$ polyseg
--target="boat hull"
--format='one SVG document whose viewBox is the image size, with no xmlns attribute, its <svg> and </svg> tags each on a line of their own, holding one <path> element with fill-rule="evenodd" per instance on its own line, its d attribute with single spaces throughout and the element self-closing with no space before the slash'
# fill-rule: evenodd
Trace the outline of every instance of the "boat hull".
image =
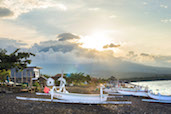
<svg viewBox="0 0 171 114">
<path fill-rule="evenodd" d="M 115 88 L 106 88 L 102 91 L 109 93 L 112 93 L 117 92 L 117 89 Z"/>
<path fill-rule="evenodd" d="M 64 100 L 77 101 L 106 101 L 108 96 L 109 95 L 103 94 L 102 99 L 100 94 L 82 94 L 70 93 L 66 93 L 58 92 L 54 91 L 53 93 L 53 97 Z M 48 92 L 51 94 L 52 94 L 52 91 Z"/>
<path fill-rule="evenodd" d="M 118 92 L 124 95 L 131 95 L 135 96 L 148 97 L 148 95 L 146 91 L 133 89 L 118 89 Z"/>
<path fill-rule="evenodd" d="M 157 94 L 159 95 L 154 94 L 150 92 L 148 92 L 148 96 L 151 98 L 159 100 L 164 100 L 171 101 L 171 96 L 163 95 Z"/>
</svg>

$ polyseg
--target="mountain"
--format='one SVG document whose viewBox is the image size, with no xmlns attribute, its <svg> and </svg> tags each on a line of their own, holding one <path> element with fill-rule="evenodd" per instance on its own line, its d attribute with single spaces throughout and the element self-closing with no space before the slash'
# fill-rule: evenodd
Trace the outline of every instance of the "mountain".
<svg viewBox="0 0 171 114">
<path fill-rule="evenodd" d="M 107 78 L 111 76 L 114 76 L 121 79 L 122 78 L 130 78 L 137 77 L 135 78 L 142 77 L 147 77 L 163 75 L 167 75 L 171 74 L 171 68 L 156 67 L 143 65 L 129 62 L 123 61 L 121 62 L 120 60 L 120 63 L 113 64 L 107 65 L 102 63 L 84 64 L 35 64 L 38 66 L 44 67 L 43 68 L 41 72 L 43 74 L 55 75 L 55 74 L 59 73 L 63 70 L 67 73 L 82 72 L 88 74 L 92 75 L 91 76 Z"/>
</svg>

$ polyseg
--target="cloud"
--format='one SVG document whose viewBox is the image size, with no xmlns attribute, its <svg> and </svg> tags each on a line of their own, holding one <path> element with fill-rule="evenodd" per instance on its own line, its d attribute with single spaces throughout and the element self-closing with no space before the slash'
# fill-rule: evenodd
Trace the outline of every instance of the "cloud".
<svg viewBox="0 0 171 114">
<path fill-rule="evenodd" d="M 15 40 L 7 38 L 1 38 L 0 36 L 0 48 L 5 48 L 9 46 L 13 46 L 18 47 L 22 46 L 27 45 L 27 44 L 20 41 Z"/>
<path fill-rule="evenodd" d="M 127 57 L 122 58 L 128 61 L 135 61 L 133 62 L 137 61 L 137 58 L 138 54 L 137 54 L 133 51 L 129 51 L 127 55 L 125 56 Z"/>
<path fill-rule="evenodd" d="M 129 51 L 127 55 L 127 59 L 125 56 L 123 59 L 129 61 L 131 61 L 135 63 L 143 64 L 152 66 L 169 67 L 171 66 L 171 56 L 156 55 L 147 53 L 139 53 L 141 54 L 136 53 L 133 51 Z"/>
<path fill-rule="evenodd" d="M 59 41 L 63 41 L 75 39 L 80 39 L 80 37 L 71 33 L 64 33 L 60 34 L 57 36 L 58 40 Z"/>
<path fill-rule="evenodd" d="M 106 60 L 107 61 L 112 60 L 113 57 L 114 59 L 113 52 L 114 51 L 98 51 L 93 49 L 89 49 L 83 48 L 79 46 L 81 44 L 74 42 L 70 42 L 66 40 L 62 42 L 57 40 L 49 40 L 47 41 L 43 41 L 38 44 L 35 44 L 30 48 L 28 50 L 36 54 L 36 57 L 33 58 L 35 63 L 35 61 L 45 63 L 65 63 L 80 64 L 84 64 L 98 62 Z"/>
<path fill-rule="evenodd" d="M 142 61 L 155 61 L 155 56 L 153 55 L 151 55 L 147 53 L 141 53 L 140 56 L 139 56 Z"/>
<path fill-rule="evenodd" d="M 134 51 L 129 51 L 127 55 L 128 56 L 133 57 L 137 57 L 137 54 L 134 53 Z"/>
<path fill-rule="evenodd" d="M 99 8 L 89 8 L 88 10 L 93 11 L 97 11 L 101 9 Z"/>
<path fill-rule="evenodd" d="M 132 51 L 129 51 L 127 55 L 124 59 L 128 61 L 130 61 L 136 63 L 142 64 L 149 65 L 151 66 L 155 64 L 155 61 L 153 56 L 147 53 L 140 53 L 140 54 L 136 52 Z"/>
<path fill-rule="evenodd" d="M 116 48 L 121 46 L 119 44 L 115 44 L 111 43 L 112 44 L 107 45 L 109 44 L 103 46 L 103 48 Z"/>
<path fill-rule="evenodd" d="M 160 7 L 163 8 L 167 9 L 169 7 L 166 5 L 161 4 Z"/>
<path fill-rule="evenodd" d="M 156 62 L 160 63 L 166 65 L 164 64 L 169 64 L 170 66 L 171 60 L 171 56 L 163 56 L 159 55 L 157 56 L 153 56 Z"/>
<path fill-rule="evenodd" d="M 46 8 L 53 7 L 57 8 L 61 10 L 65 10 L 63 11 L 67 10 L 67 7 L 63 4 L 59 3 L 55 1 L 49 0 L 51 1 L 43 0 L 1 0 L 0 3 L 0 7 L 3 7 L 10 10 L 12 13 L 13 11 L 13 16 L 12 14 L 11 18 L 15 18 L 24 13 L 27 13 L 34 9 L 42 8 Z"/>
<path fill-rule="evenodd" d="M 32 65 L 36 65 L 44 67 L 43 68 L 43 73 L 53 74 L 59 72 L 63 68 L 64 71 L 67 72 L 84 72 L 89 74 L 94 73 L 93 75 L 97 76 L 101 70 L 105 71 L 113 68 L 109 66 L 119 63 L 119 58 L 115 58 L 113 55 L 113 51 L 99 51 L 92 49 L 81 48 L 79 45 L 73 42 L 70 42 L 66 41 L 62 42 L 57 40 L 54 40 L 52 41 L 41 42 L 40 44 L 36 44 L 31 48 L 29 50 L 34 53 L 36 54 L 36 56 L 32 58 Z M 109 70 L 112 71 L 113 73 L 113 70 Z M 105 69 L 104 67 L 105 65 Z"/>
<path fill-rule="evenodd" d="M 23 48 L 21 47 L 27 45 L 27 44 L 22 42 L 22 41 L 10 39 L 8 38 L 1 38 L 0 36 L 0 47 L 1 49 L 5 49 L 8 50 L 9 53 L 13 52 L 14 50 L 18 48 Z"/>
<path fill-rule="evenodd" d="M 66 42 L 60 43 L 59 41 L 50 41 L 54 43 L 55 42 L 56 42 L 56 45 L 47 46 L 45 47 L 41 47 L 40 53 L 41 51 L 45 52 L 48 52 L 49 50 L 50 49 L 51 49 L 55 52 L 63 52 L 64 53 L 72 51 L 74 48 L 78 48 L 78 44 L 74 43 Z"/>
<path fill-rule="evenodd" d="M 141 53 L 140 56 L 145 56 L 143 57 L 151 56 L 149 54 L 145 53 Z"/>
<path fill-rule="evenodd" d="M 141 65 L 136 64 L 136 62 L 133 63 L 127 62 L 122 58 L 116 58 L 113 51 L 99 51 L 92 49 L 81 48 L 78 43 L 66 41 L 60 42 L 62 41 L 54 40 L 49 40 L 47 41 L 43 41 L 38 44 L 34 44 L 31 48 L 21 48 L 21 51 L 29 52 L 33 52 L 36 56 L 31 58 L 32 60 L 32 64 L 30 65 L 34 65 L 43 67 L 42 72 L 41 70 L 42 73 L 51 74 L 53 75 L 63 70 L 66 72 L 84 72 L 89 74 L 93 76 L 108 76 L 112 75 L 117 72 L 128 72 L 135 71 L 144 72 L 148 71 L 149 72 L 153 72 L 153 70 L 151 70 Z M 2 44 L 7 44 L 7 42 L 11 45 L 16 44 L 13 46 L 17 46 L 15 48 L 19 47 L 22 45 L 26 45 L 21 42 L 22 41 L 17 41 L 9 39 L 5 39 L 1 38 L 0 42 L 0 46 Z M 132 51 L 130 51 L 128 56 L 133 56 L 138 57 L 143 56 L 143 58 L 146 58 L 146 56 L 150 56 L 150 54 L 144 53 L 139 54 L 139 56 Z M 156 59 L 158 59 L 158 61 L 163 60 L 171 60 L 170 57 L 163 57 L 161 58 L 156 56 Z"/>
<path fill-rule="evenodd" d="M 108 17 L 112 19 L 114 18 L 117 18 L 119 16 L 114 15 L 112 15 L 110 16 Z"/>
<path fill-rule="evenodd" d="M 59 50 L 54 51 L 54 49 L 50 47 L 48 51 L 39 51 L 35 53 L 37 55 L 36 56 L 32 58 L 32 65 L 35 65 L 43 67 L 42 71 L 40 72 L 53 75 L 61 71 L 62 70 L 69 73 L 78 72 L 83 72 L 91 75 L 92 76 L 110 76 L 117 73 L 120 77 L 124 77 L 121 75 L 119 75 L 119 72 L 156 72 L 156 69 L 154 68 L 148 67 L 141 65 L 136 64 L 136 62 L 132 63 L 124 61 L 123 59 L 114 57 L 112 51 L 99 51 L 91 49 L 88 49 L 82 48 L 78 46 L 77 48 L 73 48 L 73 49 L 67 52 L 63 52 Z M 67 45 L 63 45 L 64 48 L 67 48 Z M 48 42 L 41 42 L 45 44 Z M 59 45 L 55 46 L 58 47 L 58 46 Z M 135 55 L 134 52 L 133 55 Z"/>
<path fill-rule="evenodd" d="M 13 12 L 10 10 L 6 8 L 0 7 L 0 17 L 6 17 L 13 16 Z"/>
<path fill-rule="evenodd" d="M 147 5 L 148 3 L 147 2 L 143 2 L 143 5 Z"/>
<path fill-rule="evenodd" d="M 161 22 L 163 23 L 167 23 L 171 22 L 171 19 L 162 19 Z"/>
</svg>

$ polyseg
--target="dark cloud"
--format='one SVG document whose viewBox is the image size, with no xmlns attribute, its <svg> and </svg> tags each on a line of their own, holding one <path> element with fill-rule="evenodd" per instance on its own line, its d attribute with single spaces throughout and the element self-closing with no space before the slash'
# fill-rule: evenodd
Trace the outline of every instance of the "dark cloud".
<svg viewBox="0 0 171 114">
<path fill-rule="evenodd" d="M 146 53 L 141 53 L 140 56 L 144 57 L 148 57 L 153 58 L 156 62 L 161 63 L 165 63 L 163 62 L 167 63 L 165 62 L 171 62 L 171 56 L 166 56 L 158 55 L 154 55 Z"/>
<path fill-rule="evenodd" d="M 108 46 L 111 48 L 116 47 L 120 47 L 120 45 L 118 43 L 117 45 L 112 43 Z"/>
<path fill-rule="evenodd" d="M 12 14 L 14 13 L 10 10 L 6 8 L 0 7 L 0 17 L 6 17 L 14 15 Z"/>
<path fill-rule="evenodd" d="M 111 43 L 111 44 L 104 45 L 103 48 L 116 48 L 121 46 L 119 44 L 115 44 Z"/>
<path fill-rule="evenodd" d="M 49 50 L 50 49 L 51 49 L 55 52 L 59 52 L 59 51 L 64 53 L 72 51 L 76 46 L 73 44 L 69 44 L 71 45 L 62 45 L 52 46 L 46 47 L 40 50 L 40 52 L 43 51 L 44 52 L 48 52 Z"/>
<path fill-rule="evenodd" d="M 146 53 L 141 53 L 140 55 L 141 57 L 150 58 L 154 60 L 156 60 L 154 59 L 158 56 Z"/>
<path fill-rule="evenodd" d="M 50 40 L 48 41 L 40 42 L 40 44 L 34 44 L 32 47 L 32 49 L 36 50 L 35 49 L 39 51 L 40 52 L 48 52 L 50 49 L 54 51 L 55 52 L 60 52 L 64 53 L 72 51 L 74 49 L 79 48 L 79 43 L 70 42 L 66 41 L 65 42 L 61 42 L 57 40 Z"/>
<path fill-rule="evenodd" d="M 127 55 L 127 57 L 130 59 L 128 60 L 136 61 L 138 56 L 134 51 L 129 51 Z"/>
<path fill-rule="evenodd" d="M 80 39 L 80 37 L 71 33 L 64 33 L 60 34 L 57 36 L 59 42 L 60 41 L 64 41 L 72 39 Z"/>
<path fill-rule="evenodd" d="M 146 57 L 151 56 L 149 54 L 145 53 L 141 53 L 140 56 L 142 56 Z"/>
<path fill-rule="evenodd" d="M 133 52 L 135 51 L 129 51 L 127 55 L 128 56 L 132 57 L 136 57 L 138 55 Z"/>
</svg>

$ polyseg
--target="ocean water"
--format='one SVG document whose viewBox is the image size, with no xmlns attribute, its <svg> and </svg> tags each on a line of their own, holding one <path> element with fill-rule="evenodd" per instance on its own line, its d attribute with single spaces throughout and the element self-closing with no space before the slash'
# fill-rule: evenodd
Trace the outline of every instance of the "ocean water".
<svg viewBox="0 0 171 114">
<path fill-rule="evenodd" d="M 150 81 L 136 82 L 132 82 L 132 84 L 143 86 L 148 86 L 149 88 L 149 89 L 153 90 L 154 93 L 158 93 L 158 92 L 163 95 L 171 95 L 171 80 L 164 80 L 160 81 Z"/>
</svg>

